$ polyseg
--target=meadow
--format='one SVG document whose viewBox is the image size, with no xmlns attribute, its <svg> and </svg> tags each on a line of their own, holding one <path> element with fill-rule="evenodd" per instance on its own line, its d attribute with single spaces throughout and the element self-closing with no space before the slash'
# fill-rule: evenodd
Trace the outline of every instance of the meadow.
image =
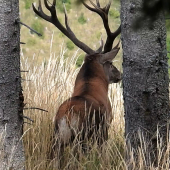
<svg viewBox="0 0 170 170">
<path fill-rule="evenodd" d="M 23 61 L 21 65 L 21 69 L 29 72 L 22 72 L 25 103 L 24 115 L 33 120 L 34 122 L 25 119 L 24 128 L 24 133 L 23 137 L 26 159 L 26 170 L 53 170 L 53 162 L 58 163 L 58 160 L 49 160 L 48 156 L 52 143 L 51 139 L 53 132 L 53 118 L 58 108 L 63 101 L 71 96 L 74 84 L 74 81 L 79 70 L 75 65 L 78 57 L 77 52 L 69 58 L 64 59 L 64 54 L 68 51 L 63 47 L 60 52 L 60 56 L 56 56 L 54 52 L 51 52 L 49 58 L 48 63 L 44 62 L 38 66 L 34 64 L 39 59 L 34 55 L 31 63 L 28 62 L 28 58 L 23 55 L 21 56 Z M 96 170 L 125 170 L 129 168 L 133 170 L 144 170 L 147 166 L 147 170 L 168 170 L 169 166 L 170 146 L 169 134 L 167 139 L 168 147 L 163 146 L 162 140 L 157 132 L 158 143 L 157 144 L 158 162 L 158 166 L 156 169 L 151 162 L 149 166 L 146 163 L 147 149 L 148 144 L 143 138 L 142 134 L 139 133 L 141 146 L 138 150 L 139 160 L 136 161 L 133 155 L 133 149 L 130 150 L 130 162 L 126 162 L 125 151 L 126 153 L 126 147 L 124 133 L 124 111 L 123 104 L 122 87 L 121 83 L 116 84 L 112 84 L 109 89 L 109 97 L 112 104 L 112 108 L 113 120 L 110 126 L 109 133 L 109 139 L 103 146 L 101 151 L 96 144 L 92 145 L 92 149 L 84 155 L 81 150 L 77 150 L 79 157 L 75 156 L 74 151 L 76 144 L 71 147 L 67 147 L 64 153 L 64 163 L 61 169 Z M 44 111 L 34 108 L 40 108 L 47 111 Z"/>
<path fill-rule="evenodd" d="M 49 61 L 45 64 L 42 60 L 42 64 L 38 66 L 33 65 L 37 59 L 35 55 L 33 58 L 31 63 L 27 63 L 28 59 L 22 54 L 22 58 L 24 62 L 21 66 L 22 70 L 27 70 L 30 72 L 24 72 L 22 76 L 25 81 L 23 81 L 23 85 L 25 101 L 26 105 L 25 108 L 29 108 L 34 107 L 43 109 L 49 111 L 47 112 L 35 109 L 28 109 L 24 110 L 24 115 L 35 121 L 33 123 L 28 120 L 24 125 L 24 129 L 25 133 L 24 138 L 24 142 L 26 157 L 26 169 L 32 170 L 33 169 L 48 169 L 49 164 L 47 158 L 48 152 L 51 145 L 51 138 L 53 131 L 53 126 L 52 122 L 53 118 L 56 113 L 57 109 L 63 101 L 70 97 L 73 89 L 75 77 L 78 72 L 79 68 L 75 68 L 75 64 L 78 57 L 76 52 L 70 59 L 64 59 L 64 53 L 66 52 L 63 46 L 60 56 L 55 56 L 55 53 L 50 53 Z M 110 86 L 109 93 L 109 97 L 112 102 L 113 116 L 113 121 L 109 133 L 109 140 L 105 149 L 104 150 L 105 156 L 100 155 L 95 147 L 88 156 L 82 156 L 82 162 L 80 162 L 74 158 L 70 149 L 67 154 L 68 164 L 66 166 L 78 167 L 78 169 L 101 169 L 103 167 L 107 167 L 107 169 L 113 169 L 113 165 L 119 169 L 118 167 L 122 166 L 123 162 L 121 163 L 123 157 L 124 137 L 123 138 L 124 130 L 123 101 L 121 84 L 115 84 Z"/>
</svg>

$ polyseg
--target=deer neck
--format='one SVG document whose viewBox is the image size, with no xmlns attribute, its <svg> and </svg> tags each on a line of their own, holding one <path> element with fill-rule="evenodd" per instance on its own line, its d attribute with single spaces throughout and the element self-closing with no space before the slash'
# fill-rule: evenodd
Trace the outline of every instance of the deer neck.
<svg viewBox="0 0 170 170">
<path fill-rule="evenodd" d="M 85 96 L 89 95 L 92 96 L 96 96 L 96 92 L 99 94 L 97 95 L 102 95 L 103 97 L 107 97 L 108 89 L 108 87 L 109 83 L 104 71 L 103 66 L 98 63 L 94 61 L 95 62 L 85 62 L 79 72 L 76 79 L 75 84 L 74 91 L 72 96 Z"/>
</svg>

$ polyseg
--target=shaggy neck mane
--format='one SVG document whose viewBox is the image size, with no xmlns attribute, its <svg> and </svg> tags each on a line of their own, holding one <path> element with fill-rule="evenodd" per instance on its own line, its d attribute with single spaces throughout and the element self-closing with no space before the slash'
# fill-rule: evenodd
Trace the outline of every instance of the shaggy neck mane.
<svg viewBox="0 0 170 170">
<path fill-rule="evenodd" d="M 98 93 L 102 92 L 104 91 L 107 96 L 108 86 L 109 83 L 103 69 L 102 65 L 101 65 L 95 60 L 86 60 L 79 72 L 76 79 L 75 84 L 74 91 L 72 96 L 85 96 L 90 95 L 88 96 L 93 96 L 94 91 Z"/>
</svg>

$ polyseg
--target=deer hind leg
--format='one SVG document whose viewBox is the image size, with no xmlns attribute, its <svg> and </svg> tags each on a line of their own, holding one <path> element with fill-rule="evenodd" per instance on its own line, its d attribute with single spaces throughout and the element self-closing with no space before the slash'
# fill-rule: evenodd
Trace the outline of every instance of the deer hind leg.
<svg viewBox="0 0 170 170">
<path fill-rule="evenodd" d="M 108 126 L 106 122 L 106 118 L 105 114 L 99 112 L 95 117 L 96 118 L 95 121 L 96 125 L 95 129 L 95 133 L 97 141 L 97 143 L 99 147 L 102 146 L 103 143 L 108 140 Z"/>
<path fill-rule="evenodd" d="M 52 163 L 53 169 L 62 169 L 62 168 L 64 165 L 64 148 L 70 143 L 71 135 L 71 130 L 68 124 L 67 117 L 65 116 L 59 120 L 55 121 L 55 134 L 54 136 L 52 149 L 51 153 Z"/>
</svg>

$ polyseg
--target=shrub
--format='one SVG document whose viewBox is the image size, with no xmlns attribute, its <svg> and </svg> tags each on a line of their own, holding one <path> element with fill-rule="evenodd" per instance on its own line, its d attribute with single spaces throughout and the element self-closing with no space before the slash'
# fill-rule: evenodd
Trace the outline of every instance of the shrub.
<svg viewBox="0 0 170 170">
<path fill-rule="evenodd" d="M 81 66 L 84 60 L 84 55 L 82 55 L 84 54 L 80 55 L 76 62 L 76 66 L 79 67 Z"/>
<path fill-rule="evenodd" d="M 69 41 L 66 42 L 66 47 L 70 50 L 74 49 L 74 45 L 75 46 L 73 42 L 69 40 Z"/>
<path fill-rule="evenodd" d="M 85 17 L 84 18 L 84 13 L 81 13 L 80 17 L 78 18 L 78 22 L 81 24 L 85 24 L 87 21 Z"/>
<path fill-rule="evenodd" d="M 67 12 L 69 12 L 71 8 L 71 1 L 69 0 L 64 0 L 62 1 L 58 1 L 57 0 L 56 7 L 60 12 L 64 12 L 64 9 L 63 4 L 64 2 Z"/>
<path fill-rule="evenodd" d="M 115 18 L 119 18 L 120 16 L 120 14 L 118 10 L 114 9 L 110 9 L 109 12 L 109 16 Z"/>
<path fill-rule="evenodd" d="M 25 9 L 30 9 L 32 2 L 31 0 L 25 0 Z"/>
</svg>

